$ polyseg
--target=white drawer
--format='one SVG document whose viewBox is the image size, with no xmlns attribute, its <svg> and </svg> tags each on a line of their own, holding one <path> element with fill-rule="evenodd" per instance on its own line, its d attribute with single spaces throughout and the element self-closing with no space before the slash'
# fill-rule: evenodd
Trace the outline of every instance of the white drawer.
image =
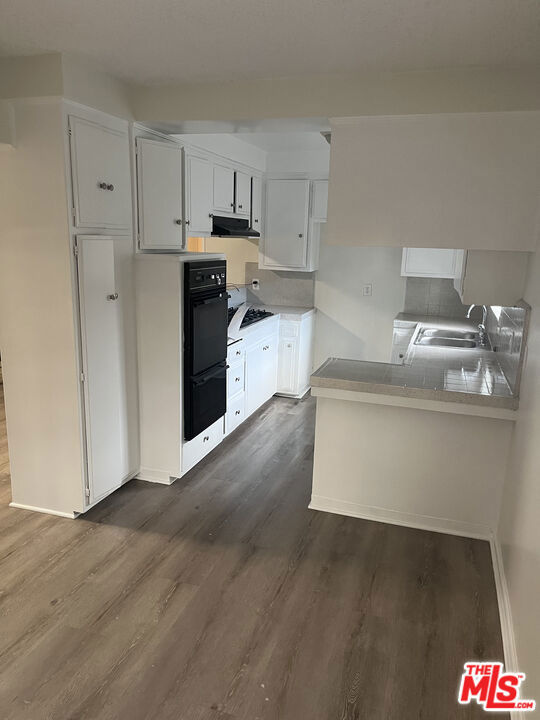
<svg viewBox="0 0 540 720">
<path fill-rule="evenodd" d="M 224 436 L 224 419 L 222 417 L 204 431 L 190 441 L 184 443 L 182 449 L 182 472 L 184 473 L 189 470 L 201 460 L 214 448 L 221 442 Z"/>
<path fill-rule="evenodd" d="M 231 398 L 244 391 L 245 381 L 245 367 L 244 360 L 230 365 L 227 370 L 227 397 Z"/>
<path fill-rule="evenodd" d="M 229 365 L 230 365 L 244 359 L 245 353 L 245 344 L 243 340 L 241 340 L 233 344 L 228 347 L 227 357 L 227 361 Z"/>
<path fill-rule="evenodd" d="M 225 418 L 225 432 L 227 435 L 242 423 L 245 418 L 245 394 L 243 393 L 228 403 L 227 412 Z"/>
</svg>

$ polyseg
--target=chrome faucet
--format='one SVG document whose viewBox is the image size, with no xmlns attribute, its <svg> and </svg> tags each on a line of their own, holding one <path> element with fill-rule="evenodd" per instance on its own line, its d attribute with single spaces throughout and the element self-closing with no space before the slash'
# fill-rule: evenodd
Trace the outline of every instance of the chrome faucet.
<svg viewBox="0 0 540 720">
<path fill-rule="evenodd" d="M 482 317 L 482 322 L 478 324 L 479 332 L 480 346 L 486 346 L 488 337 L 486 327 L 488 310 L 486 305 L 482 305 L 483 314 Z M 471 304 L 468 310 L 466 317 L 470 320 L 471 313 L 473 309 L 478 306 L 475 304 Z"/>
</svg>

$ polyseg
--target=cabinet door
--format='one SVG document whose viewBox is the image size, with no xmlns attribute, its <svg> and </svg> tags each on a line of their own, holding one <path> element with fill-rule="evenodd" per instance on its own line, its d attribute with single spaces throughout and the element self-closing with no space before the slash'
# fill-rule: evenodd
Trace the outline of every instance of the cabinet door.
<svg viewBox="0 0 540 720">
<path fill-rule="evenodd" d="M 298 374 L 297 370 L 298 364 L 298 355 L 299 345 L 298 338 L 281 338 L 279 342 L 278 357 L 278 374 L 277 393 L 298 394 Z"/>
<path fill-rule="evenodd" d="M 208 160 L 195 156 L 189 156 L 187 160 L 187 186 L 189 216 L 186 220 L 186 232 L 193 235 L 198 233 L 209 234 L 212 229 L 212 165 Z"/>
<path fill-rule="evenodd" d="M 452 249 L 420 248 L 404 248 L 402 255 L 402 276 L 407 276 L 437 278 L 449 278 L 453 279 L 459 276 L 461 272 L 462 259 L 463 251 Z"/>
<path fill-rule="evenodd" d="M 79 294 L 84 382 L 85 424 L 88 475 L 90 492 L 90 503 L 94 502 L 118 487 L 129 473 L 128 452 L 128 430 L 126 382 L 119 305 L 115 279 L 113 238 L 87 238 L 78 238 L 78 260 Z"/>
<path fill-rule="evenodd" d="M 281 269 L 303 269 L 307 267 L 309 190 L 309 180 L 267 180 L 267 191 L 266 220 L 263 260 L 263 267 Z"/>
<path fill-rule="evenodd" d="M 251 220 L 250 224 L 252 228 L 260 233 L 262 225 L 262 182 L 261 178 L 257 176 L 253 176 L 251 180 Z"/>
<path fill-rule="evenodd" d="M 246 416 L 250 415 L 274 395 L 277 389 L 277 336 L 270 336 L 247 350 L 246 355 Z"/>
<path fill-rule="evenodd" d="M 139 240 L 141 249 L 183 249 L 183 215 L 182 148 L 162 142 L 137 138 L 137 173 Z"/>
<path fill-rule="evenodd" d="M 328 187 L 328 181 L 324 180 L 312 181 L 312 220 L 323 222 L 327 220 Z"/>
<path fill-rule="evenodd" d="M 75 223 L 77 227 L 128 229 L 131 225 L 131 194 L 128 135 L 126 131 L 108 127 L 76 117 L 70 116 L 69 123 L 71 138 L 71 154 Z"/>
<path fill-rule="evenodd" d="M 235 171 L 235 210 L 236 214 L 250 217 L 251 201 L 251 175 L 241 171 Z"/>
<path fill-rule="evenodd" d="M 214 165 L 213 170 L 213 206 L 214 210 L 229 213 L 234 212 L 234 192 L 235 184 L 234 171 L 230 168 L 219 165 Z"/>
</svg>

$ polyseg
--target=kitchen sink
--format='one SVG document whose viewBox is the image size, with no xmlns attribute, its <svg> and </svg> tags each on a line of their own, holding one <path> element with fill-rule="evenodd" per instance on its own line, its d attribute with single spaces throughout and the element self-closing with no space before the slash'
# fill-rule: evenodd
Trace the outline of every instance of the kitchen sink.
<svg viewBox="0 0 540 720">
<path fill-rule="evenodd" d="M 454 338 L 434 336 L 422 336 L 416 340 L 415 344 L 423 346 L 429 346 L 450 347 L 468 349 L 476 348 L 478 343 L 474 340 L 459 338 Z"/>
<path fill-rule="evenodd" d="M 443 330 L 435 328 L 424 328 L 421 332 L 422 337 L 444 338 L 451 339 L 457 339 L 472 340 L 476 339 L 477 335 L 474 331 L 463 331 Z"/>
</svg>

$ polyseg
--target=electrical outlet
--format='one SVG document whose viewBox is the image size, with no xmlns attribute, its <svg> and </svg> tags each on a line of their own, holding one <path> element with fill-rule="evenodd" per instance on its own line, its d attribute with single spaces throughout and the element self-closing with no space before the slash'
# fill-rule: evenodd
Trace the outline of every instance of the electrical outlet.
<svg viewBox="0 0 540 720">
<path fill-rule="evenodd" d="M 372 284 L 364 284 L 362 288 L 362 295 L 365 296 L 372 296 Z"/>
<path fill-rule="evenodd" d="M 259 290 L 260 285 L 259 284 L 259 280 L 257 279 L 253 279 L 251 284 L 253 290 Z"/>
</svg>

